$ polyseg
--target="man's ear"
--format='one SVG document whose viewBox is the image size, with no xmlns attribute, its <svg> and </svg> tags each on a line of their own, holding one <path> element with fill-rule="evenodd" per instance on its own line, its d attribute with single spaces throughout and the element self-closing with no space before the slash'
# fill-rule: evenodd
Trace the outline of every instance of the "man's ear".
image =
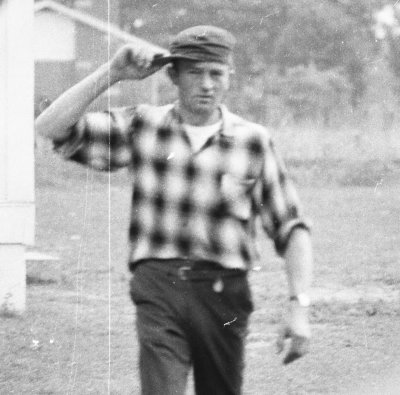
<svg viewBox="0 0 400 395">
<path fill-rule="evenodd" d="M 169 65 L 166 70 L 168 76 L 174 85 L 177 85 L 178 73 L 176 66 L 172 65 Z"/>
</svg>

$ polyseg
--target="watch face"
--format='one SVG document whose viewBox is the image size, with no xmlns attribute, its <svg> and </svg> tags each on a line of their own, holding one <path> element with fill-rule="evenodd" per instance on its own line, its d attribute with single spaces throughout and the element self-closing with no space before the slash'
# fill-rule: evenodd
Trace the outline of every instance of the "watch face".
<svg viewBox="0 0 400 395">
<path fill-rule="evenodd" d="M 300 305 L 300 306 L 304 307 L 308 307 L 310 304 L 310 299 L 307 294 L 302 293 L 304 294 L 300 294 L 296 297 L 298 297 L 298 301 Z"/>
<path fill-rule="evenodd" d="M 293 301 L 297 301 L 300 306 L 305 307 L 309 307 L 310 305 L 310 299 L 308 295 L 304 293 L 300 293 L 300 294 L 291 297 L 290 300 Z"/>
</svg>

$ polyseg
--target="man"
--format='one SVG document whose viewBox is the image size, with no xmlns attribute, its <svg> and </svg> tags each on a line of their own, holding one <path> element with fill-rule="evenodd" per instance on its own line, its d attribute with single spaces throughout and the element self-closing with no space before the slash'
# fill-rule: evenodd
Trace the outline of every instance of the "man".
<svg viewBox="0 0 400 395">
<path fill-rule="evenodd" d="M 61 96 L 36 120 L 37 132 L 54 141 L 55 149 L 67 158 L 100 170 L 112 170 L 127 166 L 132 170 L 132 212 L 129 232 L 131 247 L 129 266 L 134 275 L 131 284 L 131 296 L 136 306 L 138 336 L 140 347 L 140 369 L 143 394 L 184 394 L 188 370 L 193 366 L 196 394 L 240 394 L 242 382 L 244 341 L 248 327 L 248 319 L 253 307 L 246 275 L 257 256 L 254 248 L 255 218 L 260 217 L 265 231 L 274 241 L 277 251 L 285 258 L 289 288 L 288 319 L 280 335 L 279 346 L 282 350 L 286 337 L 292 342 L 284 363 L 291 362 L 307 351 L 310 334 L 307 309 L 307 292 L 310 285 L 312 258 L 309 228 L 301 213 L 296 193 L 276 152 L 267 130 L 230 113 L 222 103 L 228 89 L 233 66 L 232 55 L 235 39 L 228 31 L 210 26 L 196 26 L 178 34 L 170 47 L 170 54 L 156 54 L 150 49 L 128 45 L 120 49 L 110 61 Z M 111 110 L 103 113 L 84 114 L 88 105 L 111 84 L 127 79 L 140 80 L 157 71 L 167 63 L 169 76 L 178 89 L 177 103 L 161 107 L 146 105 Z"/>
</svg>

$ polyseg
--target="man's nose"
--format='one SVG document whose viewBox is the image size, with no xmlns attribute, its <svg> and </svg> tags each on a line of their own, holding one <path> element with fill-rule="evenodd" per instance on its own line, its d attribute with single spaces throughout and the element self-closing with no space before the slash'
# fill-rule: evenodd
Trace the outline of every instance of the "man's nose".
<svg viewBox="0 0 400 395">
<path fill-rule="evenodd" d="M 213 81 L 211 77 L 208 73 L 204 73 L 203 76 L 201 85 L 202 89 L 207 90 L 208 90 L 212 89 L 214 85 Z"/>
</svg>

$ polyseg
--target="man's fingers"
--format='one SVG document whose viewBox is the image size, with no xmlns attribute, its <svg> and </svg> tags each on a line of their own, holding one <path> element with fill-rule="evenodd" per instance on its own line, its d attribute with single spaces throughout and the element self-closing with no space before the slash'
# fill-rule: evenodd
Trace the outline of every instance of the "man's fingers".
<svg viewBox="0 0 400 395">
<path fill-rule="evenodd" d="M 129 57 L 128 59 L 130 64 L 135 66 L 139 68 L 145 68 L 150 59 L 147 54 L 145 49 L 141 48 L 137 49 L 136 48 L 134 49 L 130 49 L 129 53 Z"/>
<path fill-rule="evenodd" d="M 284 350 L 286 342 L 290 342 L 290 346 L 289 350 L 287 354 L 283 360 L 283 364 L 288 364 L 296 360 L 306 354 L 309 350 L 309 346 L 310 340 L 306 337 L 297 335 L 292 332 L 289 327 L 284 326 L 281 329 L 278 336 L 276 344 L 277 348 L 277 353 L 280 353 Z"/>
<path fill-rule="evenodd" d="M 276 342 L 276 347 L 278 355 L 279 354 L 283 351 L 284 347 L 285 339 L 284 339 L 279 336 Z"/>
<path fill-rule="evenodd" d="M 301 354 L 295 352 L 291 352 L 289 351 L 287 355 L 285 357 L 282 363 L 286 365 L 294 361 L 302 356 Z"/>
<path fill-rule="evenodd" d="M 289 350 L 283 361 L 283 364 L 288 364 L 308 353 L 309 349 L 310 340 L 308 338 L 301 336 L 293 335 L 291 338 L 291 345 Z"/>
<path fill-rule="evenodd" d="M 131 45 L 126 45 L 121 51 L 123 55 L 125 55 L 124 61 L 121 65 L 121 67 L 127 66 L 134 67 L 138 69 L 145 69 L 149 68 L 152 63 L 154 56 L 154 52 L 152 48 L 140 47 L 135 47 Z"/>
<path fill-rule="evenodd" d="M 276 343 L 277 352 L 278 354 L 282 352 L 284 350 L 285 344 L 286 339 L 290 337 L 290 331 L 288 327 L 284 326 L 280 329 Z"/>
<path fill-rule="evenodd" d="M 164 66 L 164 65 L 169 62 L 165 60 L 165 58 L 167 55 L 167 53 L 156 53 L 153 57 L 152 61 L 152 65 L 157 66 Z"/>
</svg>

